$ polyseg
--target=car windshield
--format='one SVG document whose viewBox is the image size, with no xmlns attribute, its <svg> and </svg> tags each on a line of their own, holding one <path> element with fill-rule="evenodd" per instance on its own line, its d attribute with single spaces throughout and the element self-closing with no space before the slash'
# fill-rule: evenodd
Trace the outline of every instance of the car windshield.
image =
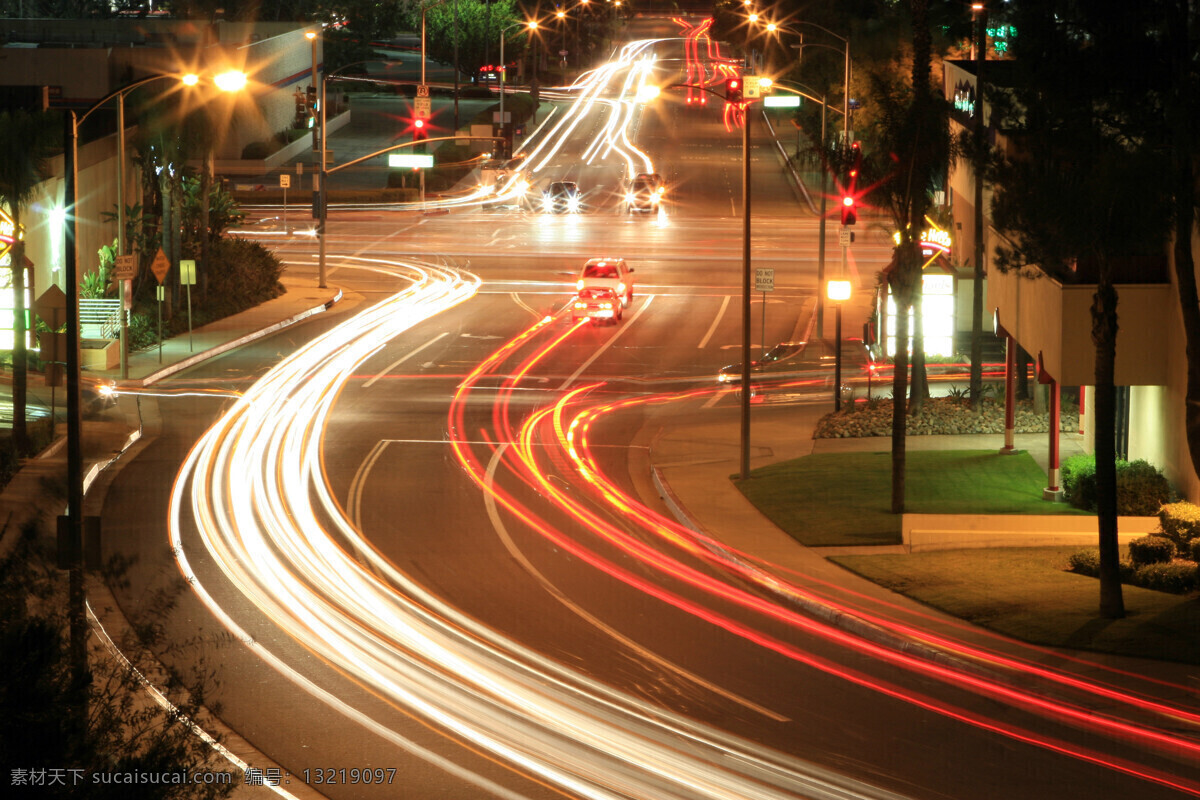
<svg viewBox="0 0 1200 800">
<path fill-rule="evenodd" d="M 591 265 L 585 267 L 584 277 L 603 278 L 618 278 L 618 271 L 615 265 L 607 264 Z"/>
</svg>

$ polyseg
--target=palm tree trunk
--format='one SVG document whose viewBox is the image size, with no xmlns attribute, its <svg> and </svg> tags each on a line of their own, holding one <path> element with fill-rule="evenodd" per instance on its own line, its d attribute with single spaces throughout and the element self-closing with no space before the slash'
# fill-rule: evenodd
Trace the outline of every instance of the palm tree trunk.
<svg viewBox="0 0 1200 800">
<path fill-rule="evenodd" d="M 902 514 L 905 509 L 906 487 L 906 429 L 908 412 L 907 405 L 909 360 L 908 356 L 909 320 L 912 293 L 898 274 L 903 267 L 902 263 L 903 253 L 898 251 L 897 272 L 893 274 L 892 291 L 897 311 L 892 396 L 893 404 L 891 453 L 892 457 L 892 486 L 891 511 L 895 514 Z"/>
<path fill-rule="evenodd" d="M 1096 348 L 1095 377 L 1095 465 L 1099 544 L 1100 613 L 1104 618 L 1117 619 L 1125 615 L 1120 575 L 1118 533 L 1115 451 L 1115 362 L 1118 325 L 1117 308 L 1118 296 L 1111 277 L 1111 270 L 1106 262 L 1101 265 L 1101 274 L 1092 306 L 1092 338 Z"/>
</svg>

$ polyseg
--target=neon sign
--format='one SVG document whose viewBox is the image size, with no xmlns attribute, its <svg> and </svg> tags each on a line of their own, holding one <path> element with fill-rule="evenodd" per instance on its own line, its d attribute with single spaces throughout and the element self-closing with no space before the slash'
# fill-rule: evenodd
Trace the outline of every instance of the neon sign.
<svg viewBox="0 0 1200 800">
<path fill-rule="evenodd" d="M 923 251 L 939 250 L 943 253 L 949 253 L 952 245 L 951 234 L 947 231 L 941 229 L 926 218 L 930 226 L 921 234 L 918 242 Z M 901 242 L 901 237 L 899 232 L 894 232 L 893 239 L 898 246 Z M 926 251 L 926 255 L 933 254 Z"/>
</svg>

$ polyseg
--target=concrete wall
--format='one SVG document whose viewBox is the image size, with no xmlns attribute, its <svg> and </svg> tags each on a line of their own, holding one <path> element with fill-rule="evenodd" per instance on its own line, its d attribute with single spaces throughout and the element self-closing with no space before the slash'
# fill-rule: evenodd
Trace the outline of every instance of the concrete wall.
<svg viewBox="0 0 1200 800">
<path fill-rule="evenodd" d="M 1000 323 L 1035 359 L 1040 352 L 1047 371 L 1064 385 L 1089 385 L 1094 383 L 1095 346 L 1091 340 L 1091 307 L 1095 290 L 1094 285 L 1064 285 L 1037 270 L 1028 270 L 1029 278 L 1015 272 L 991 274 L 987 287 L 986 308 L 1000 310 Z M 1164 332 L 1163 310 L 1176 301 L 1169 285 L 1130 284 L 1118 286 L 1120 328 L 1117 341 L 1116 384 L 1129 386 L 1164 385 L 1168 382 L 1167 356 L 1163 346 Z"/>
</svg>

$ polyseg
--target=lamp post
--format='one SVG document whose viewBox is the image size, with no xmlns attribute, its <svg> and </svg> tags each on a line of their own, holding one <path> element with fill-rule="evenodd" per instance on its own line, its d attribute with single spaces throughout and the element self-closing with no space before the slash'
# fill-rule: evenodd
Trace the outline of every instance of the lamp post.
<svg viewBox="0 0 1200 800">
<path fill-rule="evenodd" d="M 814 23 L 799 21 L 794 24 L 814 27 L 841 41 L 844 45 L 840 50 L 844 57 L 843 139 L 843 147 L 849 145 L 849 91 L 851 72 L 851 63 L 848 39 Z M 818 284 L 824 279 L 824 259 L 826 228 L 825 228 L 827 184 L 827 170 L 822 168 L 821 209 L 819 224 Z M 767 24 L 767 30 L 772 33 L 787 32 L 801 37 L 801 48 L 808 46 L 823 47 L 839 51 L 839 49 L 829 45 L 804 43 L 802 34 L 772 22 Z M 824 338 L 824 298 L 818 291 L 817 306 L 817 327 L 819 340 Z M 827 108 L 826 98 L 822 95 L 822 150 L 825 146 L 825 112 Z M 843 261 L 846 254 L 843 248 Z"/>
<path fill-rule="evenodd" d="M 835 362 L 834 401 L 835 411 L 841 411 L 842 363 L 843 359 L 842 350 L 842 309 L 844 302 L 851 297 L 851 281 L 842 278 L 827 281 L 826 292 L 828 299 L 835 303 Z"/>
<path fill-rule="evenodd" d="M 114 99 L 122 101 L 118 108 L 119 127 L 123 128 L 123 97 L 132 90 L 156 80 L 176 79 L 186 86 L 195 86 L 200 80 L 195 74 L 181 75 L 155 74 L 134 81 L 105 96 L 80 114 L 71 109 L 64 116 L 64 203 L 64 249 L 63 253 L 66 332 L 67 431 L 67 514 L 60 519 L 60 541 L 65 552 L 60 552 L 60 562 L 66 562 L 69 575 L 68 613 L 69 619 L 69 656 L 74 690 L 78 692 L 74 725 L 86 724 L 86 703 L 87 665 L 85 603 L 83 581 L 83 481 L 79 305 L 78 290 L 79 268 L 76 238 L 76 222 L 78 199 L 78 126 L 98 109 Z M 245 75 L 228 71 L 217 77 L 215 83 L 224 90 L 236 90 L 245 85 Z M 119 167 L 119 184 L 123 179 L 123 162 Z M 123 232 L 123 218 L 118 218 Z"/>
<path fill-rule="evenodd" d="M 536 31 L 539 23 L 535 20 L 528 21 L 515 23 L 501 30 L 500 38 L 500 120 L 502 125 L 506 124 L 504 114 L 504 109 L 506 90 L 506 85 L 507 67 L 504 54 L 505 46 L 505 36 L 507 32 L 516 28 L 524 28 L 529 31 Z"/>
<path fill-rule="evenodd" d="M 311 49 L 311 71 L 310 84 L 314 90 L 317 85 L 317 41 L 319 34 L 315 31 L 307 31 L 304 36 L 310 41 Z M 325 131 L 319 127 L 314 137 L 314 150 L 323 149 L 324 145 L 323 136 Z M 323 104 L 323 98 L 319 101 Z"/>
</svg>

